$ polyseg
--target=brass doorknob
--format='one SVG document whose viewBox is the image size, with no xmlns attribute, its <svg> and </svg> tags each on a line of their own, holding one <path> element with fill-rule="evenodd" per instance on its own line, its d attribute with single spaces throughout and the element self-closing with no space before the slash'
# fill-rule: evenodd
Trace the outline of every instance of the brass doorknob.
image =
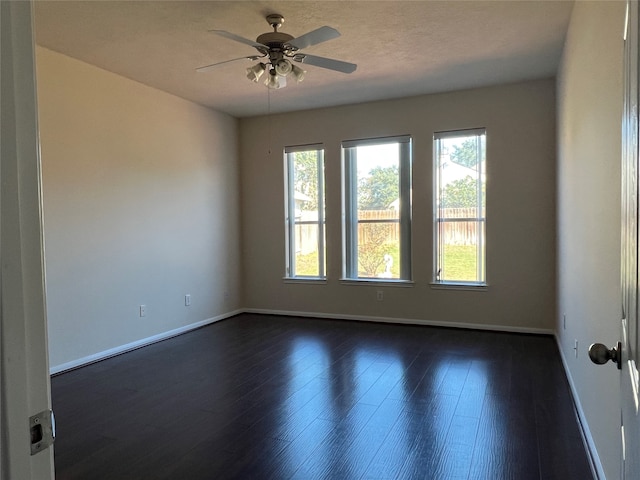
<svg viewBox="0 0 640 480">
<path fill-rule="evenodd" d="M 616 346 L 610 349 L 606 346 L 600 343 L 594 343 L 589 348 L 589 356 L 592 362 L 599 365 L 606 364 L 610 359 L 617 364 L 617 368 L 621 370 L 621 344 L 619 341 Z"/>
</svg>

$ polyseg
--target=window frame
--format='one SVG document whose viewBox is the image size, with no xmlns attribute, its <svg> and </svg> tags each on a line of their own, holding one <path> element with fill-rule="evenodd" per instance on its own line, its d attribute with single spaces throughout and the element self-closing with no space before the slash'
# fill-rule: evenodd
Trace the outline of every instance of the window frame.
<svg viewBox="0 0 640 480">
<path fill-rule="evenodd" d="M 324 144 L 310 144 L 306 145 L 288 146 L 284 148 L 284 175 L 285 197 L 285 242 L 286 246 L 285 275 L 285 280 L 326 281 L 326 232 L 324 158 Z M 317 152 L 316 172 L 317 176 L 317 193 L 318 215 L 316 220 L 297 221 L 295 215 L 295 193 L 294 168 L 295 154 L 302 152 Z M 318 275 L 300 275 L 296 273 L 296 237 L 295 230 L 298 225 L 317 225 L 318 259 Z"/>
<path fill-rule="evenodd" d="M 411 234 L 412 212 L 411 198 L 412 186 L 412 139 L 410 135 L 393 136 L 342 141 L 342 198 L 343 236 L 342 281 L 355 282 L 400 283 L 412 283 L 411 252 Z M 399 143 L 399 219 L 382 221 L 362 221 L 358 219 L 357 177 L 357 159 L 355 155 L 356 148 L 362 146 L 385 145 L 393 143 Z M 399 278 L 358 277 L 358 224 L 363 223 L 377 223 L 399 223 L 400 251 L 400 273 Z"/>
<path fill-rule="evenodd" d="M 432 287 L 447 287 L 463 289 L 484 289 L 488 286 L 487 279 L 487 273 L 486 236 L 487 232 L 486 195 L 487 176 L 486 169 L 487 145 L 487 130 L 485 126 L 480 128 L 462 129 L 434 132 L 433 137 L 433 261 Z M 469 137 L 474 136 L 482 137 L 481 145 L 483 149 L 481 161 L 485 163 L 478 171 L 476 180 L 479 186 L 476 190 L 476 197 L 478 201 L 476 205 L 476 215 L 472 217 L 457 218 L 451 217 L 441 217 L 439 203 L 441 191 L 440 158 L 439 140 L 461 137 Z M 442 264 L 441 260 L 442 254 L 441 241 L 439 237 L 440 225 L 447 222 L 475 222 L 478 241 L 476 245 L 476 272 L 478 280 L 474 281 L 468 280 L 441 280 L 439 276 Z M 481 191 L 484 183 L 485 191 Z"/>
</svg>

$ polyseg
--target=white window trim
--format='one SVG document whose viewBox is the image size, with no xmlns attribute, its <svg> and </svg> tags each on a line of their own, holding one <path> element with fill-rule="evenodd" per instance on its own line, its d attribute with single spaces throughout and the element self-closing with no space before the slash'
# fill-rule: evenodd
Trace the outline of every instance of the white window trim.
<svg viewBox="0 0 640 480">
<path fill-rule="evenodd" d="M 326 265 L 325 230 L 326 226 L 324 180 L 324 144 L 310 144 L 285 147 L 284 152 L 285 200 L 286 260 L 284 280 L 288 283 L 326 282 Z M 295 215 L 291 217 L 291 212 L 295 212 L 295 197 L 292 190 L 294 184 L 292 163 L 294 158 L 291 153 L 305 152 L 314 151 L 318 152 L 317 160 L 318 204 L 318 217 L 317 221 L 295 222 Z M 295 227 L 302 224 L 318 224 L 318 266 L 319 276 L 298 275 L 295 271 Z"/>
<path fill-rule="evenodd" d="M 342 283 L 353 282 L 368 282 L 397 284 L 411 282 L 412 277 L 411 268 L 411 211 L 412 169 L 412 141 L 410 135 L 394 136 L 342 141 L 342 170 L 343 182 L 342 186 L 343 234 Z M 357 242 L 357 200 L 353 186 L 358 174 L 353 171 L 355 166 L 351 154 L 353 148 L 360 146 L 381 145 L 396 143 L 400 144 L 399 172 L 400 190 L 400 219 L 398 220 L 400 232 L 400 279 L 377 279 L 370 277 L 358 277 Z"/>
<path fill-rule="evenodd" d="M 485 209 L 484 216 L 477 215 L 476 217 L 465 219 L 458 219 L 455 221 L 464 221 L 469 220 L 478 222 L 478 224 L 482 224 L 484 235 L 479 237 L 481 244 L 476 246 L 476 253 L 479 257 L 484 250 L 482 260 L 478 259 L 478 265 L 484 266 L 484 279 L 480 281 L 448 280 L 438 280 L 439 264 L 439 239 L 438 237 L 439 225 L 442 221 L 438 213 L 438 198 L 440 190 L 439 159 L 437 144 L 438 140 L 461 137 L 472 136 L 485 136 L 485 156 L 486 154 L 487 131 L 486 127 L 476 128 L 434 132 L 433 139 L 433 176 L 434 180 L 433 201 L 433 276 L 429 286 L 435 289 L 454 289 L 459 290 L 482 291 L 486 290 L 488 286 L 487 279 L 486 250 L 486 197 L 485 200 Z M 480 200 L 481 191 L 477 191 L 478 200 Z M 486 164 L 485 166 L 485 176 L 486 174 Z"/>
<path fill-rule="evenodd" d="M 327 284 L 327 280 L 326 277 L 301 276 L 300 276 L 298 277 L 283 277 L 283 283 L 290 284 Z"/>
<path fill-rule="evenodd" d="M 390 287 L 413 287 L 415 284 L 415 282 L 411 280 L 393 279 L 389 279 L 361 278 L 357 279 L 345 278 L 340 278 L 339 283 L 345 285 L 356 285 L 360 286 L 365 285 L 370 285 Z"/>
<path fill-rule="evenodd" d="M 435 290 L 459 290 L 466 291 L 483 292 L 488 291 L 489 284 L 483 283 L 472 283 L 470 282 L 466 283 L 446 281 L 439 282 L 431 282 L 430 287 Z"/>
</svg>

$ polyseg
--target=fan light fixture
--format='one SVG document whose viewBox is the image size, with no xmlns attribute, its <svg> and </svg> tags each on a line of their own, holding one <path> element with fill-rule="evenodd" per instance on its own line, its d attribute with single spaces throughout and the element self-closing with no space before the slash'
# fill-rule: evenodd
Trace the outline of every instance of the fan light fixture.
<svg viewBox="0 0 640 480">
<path fill-rule="evenodd" d="M 295 65 L 292 65 L 292 74 L 293 76 L 297 82 L 301 82 L 304 78 L 306 71 L 299 67 Z"/>
<path fill-rule="evenodd" d="M 268 79 L 266 79 L 264 83 L 270 88 L 274 88 L 276 89 L 286 87 L 286 79 L 290 74 L 299 84 L 304 78 L 305 71 L 299 67 L 295 66 L 287 59 L 280 59 L 280 60 L 270 62 L 272 66 L 269 72 L 270 74 Z"/>
<path fill-rule="evenodd" d="M 277 74 L 281 76 L 285 76 L 289 74 L 292 70 L 292 66 L 291 62 L 285 59 L 282 59 L 277 62 L 274 67 Z"/>
<path fill-rule="evenodd" d="M 266 65 L 261 62 L 246 69 L 247 73 L 247 78 L 252 81 L 257 83 L 260 78 L 266 70 Z"/>
<path fill-rule="evenodd" d="M 265 79 L 264 84 L 269 88 L 274 89 L 278 89 L 282 88 L 286 86 L 286 76 L 279 75 L 276 71 L 276 68 L 272 68 L 269 72 L 269 76 Z"/>
<path fill-rule="evenodd" d="M 296 82 L 300 82 L 304 79 L 306 71 L 291 62 L 303 63 L 348 74 L 353 72 L 358 68 L 355 64 L 338 60 L 301 53 L 299 50 L 339 37 L 340 33 L 333 28 L 326 26 L 321 27 L 295 38 L 291 35 L 278 31 L 285 18 L 278 14 L 270 14 L 265 18 L 274 31 L 259 35 L 255 41 L 240 36 L 223 30 L 209 30 L 213 33 L 226 38 L 255 48 L 260 54 L 232 59 L 197 68 L 197 72 L 207 72 L 221 65 L 241 60 L 249 60 L 254 61 L 260 58 L 265 58 L 264 62 L 260 62 L 246 69 L 248 79 L 256 84 L 268 69 L 268 74 L 263 83 L 270 88 L 281 88 L 286 86 L 286 77 L 291 76 Z"/>
</svg>

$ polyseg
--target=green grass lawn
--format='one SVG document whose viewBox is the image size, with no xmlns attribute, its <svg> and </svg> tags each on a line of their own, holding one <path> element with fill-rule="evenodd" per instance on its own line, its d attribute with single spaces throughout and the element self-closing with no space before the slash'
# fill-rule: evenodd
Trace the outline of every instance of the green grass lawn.
<svg viewBox="0 0 640 480">
<path fill-rule="evenodd" d="M 443 265 L 442 264 L 443 271 L 441 275 L 441 280 L 446 281 L 477 281 L 477 259 L 475 246 L 459 245 L 445 245 Z"/>
<path fill-rule="evenodd" d="M 469 281 L 476 281 L 476 246 L 447 245 L 444 252 L 443 273 L 441 280 L 448 281 L 454 281 L 458 280 Z M 317 257 L 316 253 L 296 256 L 296 274 L 300 276 L 318 276 Z M 393 257 L 394 261 L 391 270 L 393 278 L 399 278 L 399 252 L 397 246 L 390 246 L 388 253 Z M 384 272 L 384 266 L 380 266 L 380 273 Z"/>
<path fill-rule="evenodd" d="M 313 252 L 305 255 L 296 255 L 296 265 L 295 267 L 297 276 L 318 276 L 318 257 L 317 252 Z"/>
</svg>

